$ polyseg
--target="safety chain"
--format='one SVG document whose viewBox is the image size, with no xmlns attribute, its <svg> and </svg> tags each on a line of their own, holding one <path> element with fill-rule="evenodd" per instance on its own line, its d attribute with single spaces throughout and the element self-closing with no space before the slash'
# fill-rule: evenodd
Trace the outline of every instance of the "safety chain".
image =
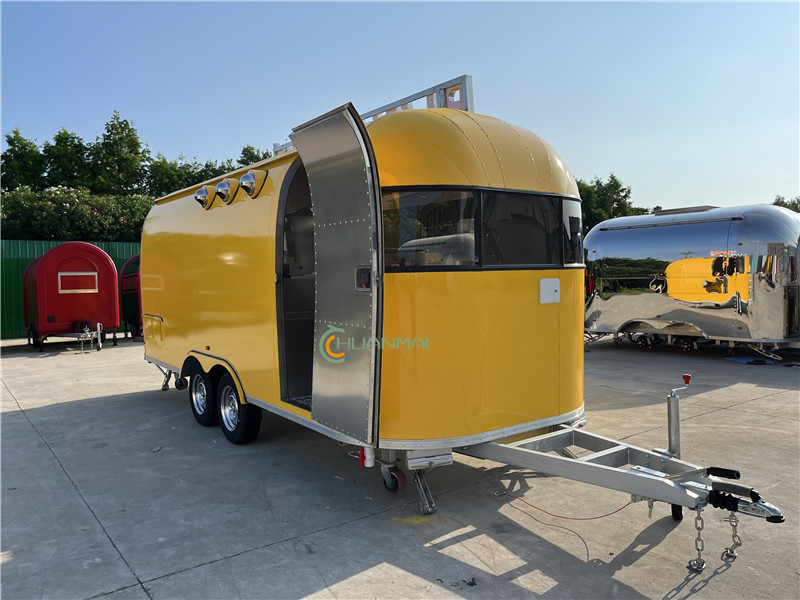
<svg viewBox="0 0 800 600">
<path fill-rule="evenodd" d="M 732 528 L 732 538 L 733 544 L 725 549 L 724 555 L 726 559 L 734 560 L 737 556 L 736 549 L 742 546 L 742 542 L 737 529 L 738 523 L 738 519 L 735 512 L 731 512 L 730 516 L 728 520 Z"/>
<path fill-rule="evenodd" d="M 697 558 L 689 561 L 688 565 L 688 569 L 698 572 L 702 571 L 705 567 L 705 562 L 702 556 L 702 552 L 704 549 L 704 542 L 701 535 L 704 527 L 704 522 L 702 516 L 702 508 L 698 506 L 695 521 L 695 527 L 697 531 L 697 537 L 695 541 L 695 548 L 697 551 Z"/>
</svg>

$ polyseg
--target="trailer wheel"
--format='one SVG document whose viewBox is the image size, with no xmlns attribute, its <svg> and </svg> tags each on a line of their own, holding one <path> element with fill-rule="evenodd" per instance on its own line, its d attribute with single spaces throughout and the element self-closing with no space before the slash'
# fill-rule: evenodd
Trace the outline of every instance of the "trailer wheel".
<svg viewBox="0 0 800 600">
<path fill-rule="evenodd" d="M 224 435 L 232 443 L 241 445 L 251 443 L 259 433 L 262 413 L 260 408 L 251 404 L 241 404 L 239 393 L 231 374 L 225 373 L 219 383 L 218 405 L 220 425 Z"/>
<path fill-rule="evenodd" d="M 200 425 L 207 426 L 211 426 L 216 424 L 218 420 L 216 405 L 216 396 L 211 378 L 202 368 L 199 364 L 195 364 L 191 369 L 189 377 L 189 399 L 190 405 L 194 418 Z"/>
<path fill-rule="evenodd" d="M 392 482 L 391 485 L 384 479 L 384 485 L 388 492 L 394 494 L 404 491 L 407 485 L 407 478 L 404 472 L 396 467 L 389 468 L 389 473 Z"/>
</svg>

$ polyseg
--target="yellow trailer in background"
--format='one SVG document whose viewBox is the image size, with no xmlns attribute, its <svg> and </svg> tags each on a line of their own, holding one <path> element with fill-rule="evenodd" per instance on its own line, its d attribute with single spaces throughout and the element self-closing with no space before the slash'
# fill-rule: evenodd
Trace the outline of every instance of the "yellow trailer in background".
<svg viewBox="0 0 800 600">
<path fill-rule="evenodd" d="M 220 423 L 224 435 L 235 444 L 249 443 L 258 433 L 263 410 L 284 417 L 358 449 L 362 466 L 380 465 L 385 487 L 394 493 L 406 486 L 405 470 L 413 474 L 423 514 L 436 510 L 424 473 L 452 462 L 454 452 L 489 458 L 631 493 L 637 499 L 669 501 L 676 509 L 725 503 L 743 512 L 782 521 L 781 513 L 740 485 L 717 490 L 714 475 L 731 476 L 734 471 L 705 469 L 679 460 L 677 452 L 649 451 L 576 429 L 583 422 L 583 341 L 584 277 L 580 201 L 575 180 L 556 151 L 536 134 L 496 118 L 449 108 L 398 111 L 373 121 L 368 127 L 349 103 L 292 130 L 293 148 L 272 158 L 158 200 L 147 217 L 142 234 L 141 271 L 145 357 L 181 388 L 188 387 L 190 408 L 201 425 Z M 586 447 L 592 454 L 577 460 L 565 448 Z M 650 469 L 654 452 L 659 456 L 660 470 Z"/>
</svg>

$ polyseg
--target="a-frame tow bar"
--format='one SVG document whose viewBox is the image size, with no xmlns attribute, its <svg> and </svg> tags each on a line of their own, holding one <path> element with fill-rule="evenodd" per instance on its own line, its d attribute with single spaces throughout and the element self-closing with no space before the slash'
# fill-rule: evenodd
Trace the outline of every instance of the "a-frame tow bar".
<svg viewBox="0 0 800 600">
<path fill-rule="evenodd" d="M 683 506 L 696 511 L 695 526 L 698 532 L 695 545 L 698 555 L 688 563 L 689 569 L 699 571 L 704 568 L 702 534 L 703 525 L 702 512 L 707 506 L 730 511 L 733 544 L 726 549 L 726 557 L 734 559 L 741 540 L 738 535 L 738 513 L 764 518 L 769 522 L 779 523 L 785 520 L 780 510 L 764 500 L 755 489 L 731 481 L 740 479 L 739 472 L 732 469 L 694 465 L 680 459 L 680 416 L 677 392 L 688 387 L 691 375 L 684 375 L 685 386 L 672 389 L 668 397 L 669 449 L 648 450 L 572 427 L 563 426 L 554 432 L 507 444 L 491 442 L 453 449 L 461 454 L 495 461 L 518 467 L 629 493 L 634 501 L 648 501 L 651 509 L 654 501 L 671 503 L 673 519 L 681 519 Z"/>
</svg>

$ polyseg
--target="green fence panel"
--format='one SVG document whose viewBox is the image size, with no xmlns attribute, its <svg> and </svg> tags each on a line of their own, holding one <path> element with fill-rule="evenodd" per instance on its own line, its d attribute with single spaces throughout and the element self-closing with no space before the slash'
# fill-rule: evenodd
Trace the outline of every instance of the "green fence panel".
<svg viewBox="0 0 800 600">
<path fill-rule="evenodd" d="M 27 338 L 27 330 L 24 317 L 23 275 L 29 264 L 52 248 L 64 242 L 57 241 L 1 240 L 0 245 L 0 339 Z M 103 250 L 110 256 L 119 272 L 126 261 L 133 256 L 139 253 L 140 244 L 132 242 L 90 242 Z"/>
</svg>

